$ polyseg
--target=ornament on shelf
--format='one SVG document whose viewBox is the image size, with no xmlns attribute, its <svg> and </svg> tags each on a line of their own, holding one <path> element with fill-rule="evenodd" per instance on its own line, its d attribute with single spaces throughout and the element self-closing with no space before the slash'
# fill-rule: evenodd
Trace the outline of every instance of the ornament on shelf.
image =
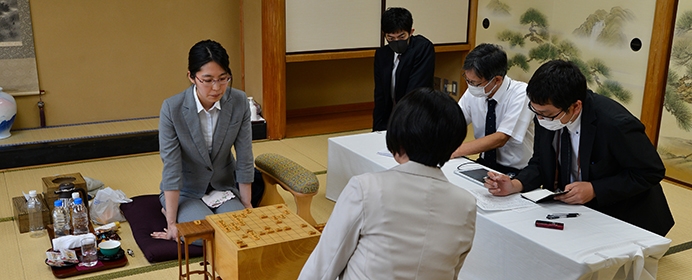
<svg viewBox="0 0 692 280">
<path fill-rule="evenodd" d="M 13 96 L 7 93 L 3 92 L 0 86 L 0 139 L 4 139 L 10 137 L 10 130 L 15 120 L 16 115 L 17 111 L 17 105 L 15 100 Z"/>
</svg>

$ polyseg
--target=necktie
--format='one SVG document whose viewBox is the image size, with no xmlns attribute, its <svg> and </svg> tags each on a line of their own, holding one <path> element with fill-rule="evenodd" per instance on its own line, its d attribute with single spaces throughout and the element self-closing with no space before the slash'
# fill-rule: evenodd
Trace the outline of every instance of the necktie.
<svg viewBox="0 0 692 280">
<path fill-rule="evenodd" d="M 564 189 L 564 186 L 572 182 L 570 177 L 571 169 L 571 151 L 572 147 L 571 142 L 571 137 L 567 128 L 563 128 L 561 132 L 560 155 L 560 178 L 561 182 L 560 186 Z"/>
<path fill-rule="evenodd" d="M 492 99 L 488 99 L 487 102 L 488 109 L 486 114 L 485 129 L 485 135 L 487 136 L 492 134 L 496 132 L 496 114 L 495 109 L 497 101 Z M 492 149 L 484 152 L 483 158 L 487 165 L 492 168 L 496 167 L 497 157 L 497 153 L 496 149 Z"/>
<path fill-rule="evenodd" d="M 401 56 L 397 53 L 395 53 L 394 56 L 395 56 L 392 73 L 391 86 L 391 95 L 393 103 L 394 104 L 396 104 L 395 81 L 396 83 L 396 72 L 399 62 L 399 56 Z"/>
</svg>

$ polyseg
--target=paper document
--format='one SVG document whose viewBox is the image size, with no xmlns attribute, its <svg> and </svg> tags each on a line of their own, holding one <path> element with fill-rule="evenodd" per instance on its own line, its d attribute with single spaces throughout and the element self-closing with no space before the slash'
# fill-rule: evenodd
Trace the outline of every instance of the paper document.
<svg viewBox="0 0 692 280">
<path fill-rule="evenodd" d="M 521 194 L 522 197 L 536 203 L 551 200 L 554 196 L 566 193 L 568 193 L 564 191 L 559 189 L 555 192 L 546 189 L 540 188 L 524 193 Z"/>
<path fill-rule="evenodd" d="M 384 149 L 380 150 L 376 153 L 379 155 L 385 156 L 393 158 L 393 154 L 388 150 L 386 148 Z"/>
</svg>

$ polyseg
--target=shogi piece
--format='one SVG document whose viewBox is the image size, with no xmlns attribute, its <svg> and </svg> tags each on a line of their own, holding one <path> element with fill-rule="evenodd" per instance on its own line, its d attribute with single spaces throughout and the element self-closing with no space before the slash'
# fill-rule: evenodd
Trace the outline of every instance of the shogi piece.
<svg viewBox="0 0 692 280">
<path fill-rule="evenodd" d="M 215 279 L 215 269 L 214 236 L 214 230 L 206 220 L 199 220 L 195 221 L 187 222 L 177 224 L 178 236 L 178 253 L 179 275 L 179 279 L 190 279 L 190 274 L 201 274 L 212 279 Z M 189 266 L 189 244 L 199 239 L 203 239 L 203 270 L 198 270 L 190 271 Z M 182 246 L 185 246 L 185 262 L 186 272 L 182 273 Z M 211 272 L 207 269 L 208 257 L 207 259 L 208 251 L 212 254 L 210 259 L 211 267 Z"/>
<path fill-rule="evenodd" d="M 207 216 L 206 218 L 215 230 L 215 243 L 216 259 L 224 265 L 218 267 L 217 272 L 222 279 L 257 280 L 262 279 L 296 279 L 305 263 L 319 241 L 320 232 L 299 216 L 288 209 L 287 205 L 281 204 Z"/>
<path fill-rule="evenodd" d="M 69 182 L 73 183 L 75 187 L 75 192 L 78 189 L 83 189 L 86 194 L 88 191 L 86 181 L 80 173 L 73 173 L 69 174 L 65 174 L 47 177 L 42 177 L 43 187 L 43 194 L 46 202 L 51 212 L 54 206 L 54 201 L 59 198 L 55 191 L 59 189 L 60 184 Z"/>
<path fill-rule="evenodd" d="M 30 228 L 27 207 L 27 202 L 24 196 L 21 196 L 12 198 L 13 204 L 13 211 L 15 222 L 16 220 L 18 224 L 19 232 L 22 233 L 29 232 Z M 36 195 L 38 199 L 42 204 L 42 219 L 44 228 L 51 223 L 51 212 L 47 206 L 46 203 L 41 194 Z"/>
</svg>

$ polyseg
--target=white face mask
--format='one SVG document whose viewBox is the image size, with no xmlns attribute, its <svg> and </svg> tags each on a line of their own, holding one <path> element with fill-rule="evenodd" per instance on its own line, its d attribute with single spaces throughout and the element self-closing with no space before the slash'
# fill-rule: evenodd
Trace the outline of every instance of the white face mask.
<svg viewBox="0 0 692 280">
<path fill-rule="evenodd" d="M 491 83 L 486 84 L 486 86 L 473 86 L 467 83 L 468 88 L 468 92 L 472 95 L 476 97 L 485 97 L 487 98 L 495 89 L 497 85 L 497 82 L 493 87 L 489 92 L 485 92 L 485 88 Z"/>
<path fill-rule="evenodd" d="M 572 122 L 571 119 L 568 123 L 564 124 L 561 121 L 562 118 L 567 115 L 566 111 L 561 118 L 557 119 L 550 120 L 539 118 L 538 119 L 539 124 L 543 127 L 549 130 L 554 131 L 560 130 Z"/>
</svg>

